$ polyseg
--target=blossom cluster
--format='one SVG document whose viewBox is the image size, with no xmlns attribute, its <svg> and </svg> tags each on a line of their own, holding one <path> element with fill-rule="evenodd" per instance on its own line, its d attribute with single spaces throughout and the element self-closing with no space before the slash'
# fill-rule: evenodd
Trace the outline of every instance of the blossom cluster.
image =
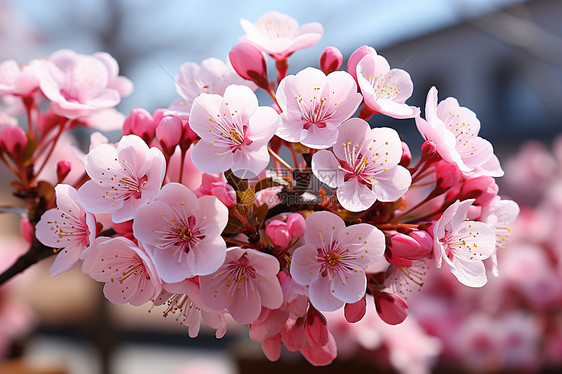
<svg viewBox="0 0 562 374">
<path fill-rule="evenodd" d="M 216 337 L 225 335 L 227 318 L 248 326 L 251 339 L 260 342 L 266 356 L 273 361 L 281 356 L 281 343 L 291 351 L 299 351 L 314 365 L 328 365 L 336 356 L 336 342 L 327 327 L 326 312 L 343 311 L 347 323 L 356 323 L 372 308 L 386 324 L 401 324 L 408 314 L 408 296 L 419 291 L 430 267 L 446 267 L 464 286 L 481 287 L 487 282 L 486 261 L 492 272 L 497 268 L 496 253 L 518 211 L 516 203 L 500 199 L 494 178 L 504 175 L 491 144 L 479 136 L 480 123 L 474 113 L 451 98 L 440 101 L 435 86 L 428 92 L 423 119 L 419 108 L 406 103 L 414 89 L 408 72 L 392 67 L 373 47 L 363 46 L 353 53 L 342 70 L 343 55 L 333 46 L 323 50 L 318 68 L 309 67 L 288 76 L 290 55 L 317 43 L 324 31 L 319 23 L 301 25 L 286 15 L 269 11 L 255 23 L 241 20 L 245 33 L 231 50 L 226 62 L 211 57 L 200 64 L 185 62 L 176 77 L 177 101 L 152 113 L 138 107 L 121 121 L 113 108 L 133 88 L 128 80 L 118 75 L 118 65 L 108 54 L 80 55 L 66 50 L 21 66 L 11 60 L 0 64 L 0 93 L 10 108 L 2 117 L 0 158 L 19 179 L 13 183 L 31 211 L 28 227 L 34 227 L 37 241 L 57 252 L 50 274 L 59 275 L 81 264 L 83 271 L 104 285 L 104 294 L 110 302 L 162 306 L 164 317 L 173 313 L 195 338 L 203 321 L 216 330 Z M 77 125 L 123 129 L 123 137 L 114 145 L 96 132 L 89 152 L 74 163 L 53 157 L 53 150 L 61 135 Z M 375 126 L 378 116 L 413 120 L 424 140 L 419 161 L 411 166 L 411 151 L 394 128 Z M 56 164 L 57 186 L 38 179 L 44 167 Z M 27 114 L 27 131 L 8 114 L 19 110 Z M 267 56 L 275 61 L 276 80 L 269 81 Z M 258 88 L 271 97 L 269 105 L 258 102 Z M 78 179 L 67 180 L 70 171 L 78 171 Z"/>
</svg>

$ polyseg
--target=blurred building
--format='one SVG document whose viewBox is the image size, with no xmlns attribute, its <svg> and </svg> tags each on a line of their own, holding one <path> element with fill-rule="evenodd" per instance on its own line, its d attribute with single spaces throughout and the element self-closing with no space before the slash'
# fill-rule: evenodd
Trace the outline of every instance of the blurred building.
<svg viewBox="0 0 562 374">
<path fill-rule="evenodd" d="M 513 146 L 531 138 L 547 141 L 562 130 L 562 25 L 559 18 L 562 13 L 562 2 L 555 0 L 532 0 L 471 19 L 466 19 L 458 24 L 389 46 L 377 51 L 389 60 L 391 67 L 402 68 L 409 72 L 414 82 L 414 96 L 408 101 L 415 105 L 422 105 L 422 116 L 425 103 L 425 96 L 432 85 L 438 88 L 440 101 L 450 96 L 457 98 L 460 104 L 474 111 L 482 123 L 481 135 L 493 143 L 496 149 L 501 153 L 513 151 Z"/>
</svg>

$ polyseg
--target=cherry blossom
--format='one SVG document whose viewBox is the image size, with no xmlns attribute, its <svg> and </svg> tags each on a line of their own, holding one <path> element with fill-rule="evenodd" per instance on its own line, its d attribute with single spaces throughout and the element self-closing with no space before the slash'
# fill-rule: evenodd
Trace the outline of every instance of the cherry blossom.
<svg viewBox="0 0 562 374">
<path fill-rule="evenodd" d="M 445 210 L 441 218 L 434 225 L 434 256 L 437 267 L 441 267 L 443 259 L 451 267 L 451 271 L 461 283 L 471 287 L 481 287 L 487 282 L 486 271 L 483 261 L 492 255 L 495 251 L 495 232 L 485 223 L 467 220 L 468 209 L 475 199 L 469 199 L 462 202 L 458 200 Z"/>
<path fill-rule="evenodd" d="M 169 108 L 171 113 L 182 118 L 188 118 L 194 99 L 203 93 L 223 95 L 227 87 L 232 84 L 242 85 L 246 85 L 255 90 L 255 85 L 239 76 L 230 64 L 216 58 L 209 58 L 202 61 L 201 65 L 191 62 L 186 62 L 181 65 L 179 73 L 175 76 L 176 90 L 181 97 L 173 102 Z"/>
<path fill-rule="evenodd" d="M 139 306 L 152 299 L 161 292 L 161 283 L 153 264 L 148 255 L 131 240 L 121 237 L 111 238 L 100 238 L 96 239 L 84 262 L 84 269 L 91 277 L 100 282 L 105 282 L 104 293 L 107 299 L 113 303 L 118 304 L 130 303 L 132 305 Z"/>
<path fill-rule="evenodd" d="M 366 54 L 359 62 L 356 68 L 357 78 L 358 83 L 364 98 L 365 104 L 371 111 L 399 119 L 408 118 L 412 118 L 420 114 L 419 108 L 408 106 L 405 102 L 411 95 L 413 91 L 413 84 L 409 75 L 406 71 L 399 69 L 391 69 L 385 58 L 379 55 L 373 54 Z"/>
<path fill-rule="evenodd" d="M 201 141 L 196 144 L 191 154 L 192 160 L 195 166 L 204 172 L 212 174 L 232 169 L 235 176 L 245 179 L 255 177 L 266 168 L 269 162 L 269 156 L 267 144 L 276 131 L 279 117 L 275 110 L 269 107 L 258 107 L 258 101 L 251 89 L 245 86 L 231 85 L 225 91 L 224 98 L 219 95 L 202 94 L 195 99 L 190 116 L 190 124 L 193 130 L 201 137 Z"/>
<path fill-rule="evenodd" d="M 339 309 L 346 303 L 354 303 L 358 301 L 365 295 L 366 285 L 365 271 L 373 264 L 383 257 L 385 242 L 383 233 L 375 227 L 369 224 L 357 224 L 346 227 L 344 221 L 335 214 L 328 212 L 314 212 L 306 219 L 307 227 L 304 237 L 304 245 L 296 249 L 293 254 L 290 271 L 292 276 L 296 282 L 302 285 L 309 285 L 309 298 L 314 307 L 322 311 L 333 311 Z"/>
<path fill-rule="evenodd" d="M 246 34 L 238 39 L 242 42 L 246 42 L 254 45 L 261 51 L 269 54 L 274 58 L 278 60 L 283 60 L 290 56 L 293 52 L 310 47 L 319 41 L 323 34 L 323 29 L 322 25 L 316 22 L 306 24 L 299 26 L 296 20 L 284 14 L 274 11 L 270 11 L 263 15 L 253 24 L 245 19 L 241 19 L 241 25 Z"/>
<path fill-rule="evenodd" d="M 114 107 L 120 102 L 121 96 L 120 91 L 112 85 L 113 72 L 108 70 L 107 59 L 99 59 L 93 56 L 79 55 L 66 50 L 58 52 L 48 60 L 43 61 L 40 88 L 50 102 L 53 112 L 58 115 L 73 119 L 90 116 L 98 111 Z M 124 88 L 122 92 L 128 91 Z"/>
<path fill-rule="evenodd" d="M 94 215 L 86 211 L 83 207 L 77 200 L 77 192 L 72 186 L 65 184 L 58 184 L 55 189 L 57 208 L 46 211 L 42 216 L 36 227 L 36 235 L 38 240 L 46 246 L 58 249 L 58 253 L 54 262 L 50 270 L 51 275 L 55 276 L 70 270 L 75 267 L 79 260 L 83 258 L 85 252 L 94 241 L 96 234 L 96 225 Z"/>
<path fill-rule="evenodd" d="M 496 249 L 505 248 L 508 242 L 511 232 L 511 225 L 519 215 L 519 208 L 518 204 L 511 200 L 503 200 L 497 195 L 488 205 L 482 208 L 480 220 L 490 226 L 494 230 L 496 237 Z M 499 276 L 497 257 L 495 252 L 491 257 L 492 266 L 492 271 L 495 276 Z"/>
<path fill-rule="evenodd" d="M 101 144 L 91 150 L 85 157 L 85 168 L 91 180 L 85 183 L 78 191 L 78 200 L 90 213 L 112 213 L 113 222 L 117 223 L 126 221 L 132 218 L 137 208 L 155 198 L 163 182 L 165 170 L 165 161 L 161 151 L 156 148 L 149 148 L 143 140 L 135 135 L 122 136 L 117 147 L 106 144 Z"/>
<path fill-rule="evenodd" d="M 163 281 L 170 283 L 179 282 L 197 275 L 205 275 L 215 272 L 223 263 L 226 253 L 226 244 L 220 235 L 228 222 L 228 209 L 216 198 L 212 196 L 204 196 L 197 198 L 193 192 L 183 185 L 176 183 L 169 183 L 158 192 L 155 201 L 142 206 L 135 213 L 133 225 L 133 231 L 136 238 L 140 241 L 150 254 Z"/>
<path fill-rule="evenodd" d="M 501 177 L 504 173 L 497 158 L 494 154 L 492 144 L 477 135 L 480 129 L 480 123 L 475 114 L 465 107 L 460 107 L 457 100 L 451 97 L 438 103 L 437 89 L 433 86 L 428 93 L 425 110 L 426 120 L 416 115 L 416 126 L 424 138 L 435 143 L 439 155 L 447 162 L 456 164 L 463 174 L 472 176 L 485 175 L 496 177 Z"/>
<path fill-rule="evenodd" d="M 356 118 L 352 118 L 344 123 L 340 128 L 339 133 L 332 152 L 325 150 L 315 153 L 312 159 L 312 169 L 317 178 L 331 187 L 338 187 L 336 194 L 340 203 L 345 209 L 356 212 L 366 210 L 377 200 L 385 202 L 397 200 L 407 191 L 411 183 L 411 176 L 407 169 L 399 165 L 402 154 L 401 140 L 395 130 L 388 128 L 370 128 L 366 121 Z"/>
<path fill-rule="evenodd" d="M 226 320 L 224 311 L 213 311 L 204 306 L 200 296 L 200 289 L 196 278 L 191 279 L 187 279 L 181 282 L 168 284 L 169 283 L 163 283 L 163 290 L 160 294 L 154 301 L 154 306 L 166 305 L 162 315 L 166 318 L 171 314 L 176 316 L 176 321 L 188 327 L 188 333 L 191 338 L 196 337 L 200 330 L 201 320 L 203 320 L 211 327 L 216 329 L 216 337 L 221 338 L 226 332 Z"/>
<path fill-rule="evenodd" d="M 250 249 L 245 249 L 238 247 L 231 247 L 227 252 L 224 264 L 215 273 L 200 277 L 201 297 L 206 306 L 215 310 L 227 309 L 237 323 L 248 324 L 254 322 L 260 315 L 262 306 L 272 309 L 279 308 L 283 301 L 283 295 L 279 281 L 276 275 L 279 271 L 279 263 L 275 257 Z"/>
<path fill-rule="evenodd" d="M 41 75 L 41 64 L 40 60 L 33 60 L 27 65 L 19 66 L 15 60 L 6 60 L 0 64 L 0 97 L 5 95 L 28 96 L 32 95 L 34 91 L 38 89 Z"/>
<path fill-rule="evenodd" d="M 357 93 L 357 88 L 352 76 L 345 72 L 339 71 L 326 75 L 320 70 L 313 68 L 307 68 L 296 74 L 285 77 L 280 83 L 276 93 L 279 105 L 282 111 L 281 118 L 281 123 L 275 134 L 286 141 L 299 142 L 311 148 L 328 148 L 336 143 L 338 128 L 342 122 L 348 119 L 354 114 L 362 100 L 361 95 Z"/>
</svg>

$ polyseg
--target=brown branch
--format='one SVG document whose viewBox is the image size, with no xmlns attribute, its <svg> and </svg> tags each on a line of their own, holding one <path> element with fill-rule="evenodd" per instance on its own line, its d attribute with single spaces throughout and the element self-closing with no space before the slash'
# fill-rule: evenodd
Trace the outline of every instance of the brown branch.
<svg viewBox="0 0 562 374">
<path fill-rule="evenodd" d="M 43 245 L 36 240 L 35 239 L 31 246 L 27 252 L 19 257 L 10 267 L 0 274 L 0 286 L 15 276 L 21 273 L 27 269 L 41 260 L 49 257 L 54 254 L 52 249 Z"/>
</svg>

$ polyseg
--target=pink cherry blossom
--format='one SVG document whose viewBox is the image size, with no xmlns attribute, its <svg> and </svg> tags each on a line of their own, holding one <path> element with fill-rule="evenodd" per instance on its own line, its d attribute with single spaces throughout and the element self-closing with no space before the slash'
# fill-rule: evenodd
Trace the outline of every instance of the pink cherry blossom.
<svg viewBox="0 0 562 374">
<path fill-rule="evenodd" d="M 95 213 L 112 213 L 112 220 L 117 223 L 132 219 L 136 209 L 155 198 L 163 182 L 165 170 L 165 161 L 161 151 L 154 147 L 149 149 L 145 142 L 136 135 L 123 136 L 116 148 L 107 144 L 98 145 L 85 156 L 85 168 L 91 180 L 85 183 L 78 191 L 78 199 L 88 212 Z"/>
<path fill-rule="evenodd" d="M 46 246 L 59 249 L 57 256 L 50 270 L 51 275 L 55 276 L 70 270 L 75 267 L 79 260 L 83 258 L 84 253 L 87 249 L 93 243 L 96 236 L 96 225 L 94 216 L 83 208 L 77 200 L 77 192 L 72 186 L 64 184 L 58 184 L 55 189 L 57 208 L 46 211 L 42 216 L 36 227 L 36 236 L 39 241 Z"/>
<path fill-rule="evenodd" d="M 31 96 L 39 87 L 41 72 L 41 64 L 40 60 L 33 60 L 28 64 L 20 67 L 15 60 L 6 60 L 0 64 L 0 97 L 5 95 L 26 96 Z"/>
<path fill-rule="evenodd" d="M 110 82 L 112 78 L 104 62 L 92 56 L 71 54 L 65 54 L 60 51 L 50 59 L 43 62 L 40 88 L 50 102 L 53 112 L 61 116 L 73 119 L 90 116 L 98 111 L 114 107 L 120 102 L 121 96 L 118 90 L 112 88 Z"/>
<path fill-rule="evenodd" d="M 226 244 L 220 235 L 228 222 L 228 210 L 217 198 L 210 196 L 204 196 L 197 198 L 193 192 L 183 185 L 176 183 L 169 183 L 163 187 L 157 195 L 155 201 L 140 207 L 135 213 L 133 225 L 133 231 L 136 237 L 148 251 L 153 259 L 157 270 L 162 280 L 168 283 L 179 282 L 197 275 L 205 275 L 215 272 L 223 263 L 226 253 Z"/>
<path fill-rule="evenodd" d="M 496 237 L 496 249 L 505 248 L 509 240 L 511 233 L 511 226 L 519 214 L 519 207 L 517 203 L 511 200 L 503 200 L 497 195 L 488 205 L 482 208 L 480 220 L 490 226 L 494 230 Z M 491 257 L 492 266 L 492 271 L 495 276 L 499 276 L 497 257 L 495 252 Z"/>
<path fill-rule="evenodd" d="M 201 299 L 199 285 L 196 278 L 191 279 L 187 279 L 181 282 L 169 284 L 164 282 L 163 286 L 163 290 L 160 294 L 154 301 L 154 306 L 165 305 L 163 315 L 166 319 L 170 314 L 174 315 L 179 323 L 188 327 L 189 336 L 193 338 L 197 336 L 200 330 L 201 320 L 203 320 L 211 327 L 216 329 L 216 337 L 221 338 L 226 332 L 226 326 L 225 311 L 216 312 L 205 307 Z"/>
<path fill-rule="evenodd" d="M 504 174 L 497 158 L 494 154 L 492 144 L 477 135 L 480 129 L 480 123 L 475 114 L 465 107 L 460 107 L 457 100 L 453 98 L 448 98 L 438 104 L 437 89 L 433 86 L 428 93 L 425 110 L 426 120 L 416 115 L 416 126 L 424 138 L 435 143 L 439 155 L 447 162 L 456 164 L 463 174 L 473 176 L 484 175 L 499 177 Z"/>
<path fill-rule="evenodd" d="M 233 247 L 228 250 L 224 264 L 213 274 L 200 277 L 201 296 L 206 306 L 215 310 L 227 309 L 237 323 L 248 324 L 254 322 L 260 315 L 262 306 L 272 309 L 280 308 L 283 300 L 283 295 L 279 281 L 276 275 L 279 271 L 279 263 L 275 257 L 250 249 L 243 249 L 239 247 Z"/>
<path fill-rule="evenodd" d="M 306 220 L 307 228 L 304 237 L 304 245 L 296 249 L 293 254 L 290 271 L 292 276 L 296 282 L 302 285 L 309 285 L 309 299 L 316 309 L 323 311 L 331 311 L 339 309 L 346 303 L 354 303 L 358 301 L 365 295 L 366 287 L 366 279 L 365 272 L 368 267 L 382 258 L 385 246 L 383 233 L 375 227 L 369 224 L 357 224 L 346 227 L 344 221 L 335 214 L 325 211 L 312 213 Z"/>
<path fill-rule="evenodd" d="M 250 88 L 244 86 L 230 85 L 225 91 L 224 98 L 219 95 L 202 94 L 195 99 L 190 115 L 190 124 L 193 130 L 201 137 L 201 141 L 196 144 L 191 154 L 192 160 L 196 167 L 207 173 L 213 174 L 231 169 L 236 176 L 245 179 L 255 177 L 266 168 L 269 162 L 267 143 L 273 136 L 277 128 L 279 117 L 275 110 L 269 107 L 258 107 L 257 98 Z"/>
<path fill-rule="evenodd" d="M 175 77 L 177 93 L 182 97 L 172 103 L 169 108 L 171 113 L 182 118 L 188 118 L 193 102 L 197 96 L 203 93 L 223 95 L 227 87 L 232 84 L 242 85 L 246 85 L 255 90 L 256 88 L 254 84 L 240 77 L 228 62 L 226 63 L 216 58 L 207 58 L 199 65 L 192 62 L 186 62 L 181 65 L 179 73 Z"/>
<path fill-rule="evenodd" d="M 254 45 L 261 51 L 269 54 L 274 58 L 278 60 L 283 60 L 290 56 L 293 52 L 310 47 L 319 41 L 323 34 L 323 26 L 317 22 L 305 24 L 300 27 L 296 20 L 284 14 L 274 11 L 270 11 L 260 17 L 255 24 L 243 19 L 241 21 L 241 25 L 246 34 L 238 39 L 242 42 L 246 42 Z"/>
<path fill-rule="evenodd" d="M 371 111 L 399 119 L 408 118 L 412 118 L 420 114 L 419 108 L 407 105 L 405 102 L 411 95 L 413 91 L 413 84 L 409 75 L 406 71 L 399 69 L 391 69 L 385 58 L 379 55 L 370 53 L 365 55 L 360 61 L 357 66 L 357 80 L 364 98 L 365 104 Z"/>
<path fill-rule="evenodd" d="M 434 225 L 434 256 L 437 267 L 441 267 L 442 259 L 451 267 L 451 271 L 461 283 L 471 287 L 481 287 L 487 282 L 486 271 L 483 261 L 495 252 L 495 233 L 487 224 L 481 222 L 467 221 L 468 208 L 475 202 L 473 198 L 462 202 L 458 200 L 445 210 L 441 218 Z"/>
<path fill-rule="evenodd" d="M 362 100 L 361 95 L 357 93 L 357 88 L 352 76 L 346 72 L 340 71 L 333 72 L 327 76 L 320 70 L 313 68 L 307 68 L 294 75 L 290 75 L 284 78 L 280 83 L 276 93 L 279 105 L 282 111 L 280 125 L 275 134 L 288 142 L 299 142 L 311 148 L 327 148 L 335 144 L 338 134 L 338 129 L 342 123 L 354 114 Z"/>
<path fill-rule="evenodd" d="M 128 239 L 120 237 L 110 239 L 102 238 L 96 239 L 84 262 L 84 269 L 91 277 L 100 282 L 105 282 L 104 293 L 107 299 L 115 304 L 129 303 L 136 306 L 141 305 L 157 296 L 161 289 L 161 281 L 157 274 L 152 262 L 147 254 Z"/>
<path fill-rule="evenodd" d="M 339 202 L 345 209 L 356 212 L 368 209 L 377 200 L 385 202 L 395 201 L 407 191 L 411 183 L 411 176 L 407 169 L 399 165 L 402 154 L 402 148 L 400 138 L 395 130 L 388 128 L 370 128 L 366 121 L 356 118 L 352 118 L 344 123 L 341 127 L 332 152 L 325 150 L 315 153 L 312 159 L 312 168 L 315 175 L 318 179 L 329 186 L 338 188 L 336 194 Z"/>
</svg>

